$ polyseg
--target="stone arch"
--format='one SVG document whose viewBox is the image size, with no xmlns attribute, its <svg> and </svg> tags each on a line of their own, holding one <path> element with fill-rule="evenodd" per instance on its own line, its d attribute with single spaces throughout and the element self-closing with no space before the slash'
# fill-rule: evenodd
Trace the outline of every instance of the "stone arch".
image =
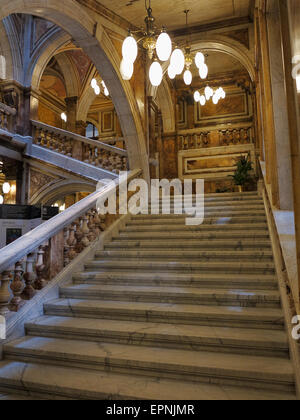
<svg viewBox="0 0 300 420">
<path fill-rule="evenodd" d="M 80 192 L 87 192 L 91 193 L 95 191 L 96 187 L 92 184 L 87 182 L 82 181 L 66 180 L 58 180 L 60 181 L 55 181 L 43 187 L 31 198 L 30 203 L 32 205 L 52 205 L 52 204 L 68 195 L 74 194 Z"/>
<path fill-rule="evenodd" d="M 0 0 L 0 20 L 14 13 L 20 13 L 38 16 L 54 23 L 70 34 L 76 45 L 80 46 L 90 58 L 103 78 L 110 92 L 120 123 L 127 145 L 130 167 L 131 169 L 140 168 L 144 170 L 144 176 L 148 179 L 149 173 L 146 146 L 142 125 L 135 99 L 129 82 L 122 80 L 119 69 L 120 61 L 119 55 L 97 16 L 91 17 L 85 9 L 73 0 L 64 0 L 63 5 L 61 0 L 23 0 L 16 0 L 9 2 L 6 0 Z"/>
</svg>

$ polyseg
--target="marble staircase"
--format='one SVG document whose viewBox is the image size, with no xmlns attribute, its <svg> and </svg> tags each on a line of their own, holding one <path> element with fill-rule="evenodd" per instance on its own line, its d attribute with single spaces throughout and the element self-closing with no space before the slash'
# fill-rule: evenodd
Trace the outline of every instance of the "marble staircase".
<svg viewBox="0 0 300 420">
<path fill-rule="evenodd" d="M 207 195 L 204 224 L 198 227 L 186 227 L 184 215 L 146 215 L 133 216 L 124 229 L 102 250 L 97 251 L 93 260 L 87 261 L 83 272 L 73 274 L 72 283 L 60 287 L 60 297 L 44 304 L 44 316 L 26 323 L 26 336 L 4 346 L 4 359 L 0 365 L 0 394 L 17 396 L 56 399 L 100 399 L 257 400 L 296 400 L 294 371 L 289 356 L 289 348 L 263 200 L 255 193 Z"/>
</svg>

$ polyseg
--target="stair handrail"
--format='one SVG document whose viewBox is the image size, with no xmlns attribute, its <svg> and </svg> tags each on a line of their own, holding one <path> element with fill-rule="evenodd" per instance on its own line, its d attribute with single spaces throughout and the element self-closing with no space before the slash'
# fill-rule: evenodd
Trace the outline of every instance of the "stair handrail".
<svg viewBox="0 0 300 420">
<path fill-rule="evenodd" d="M 62 138 L 66 137 L 71 138 L 76 141 L 78 141 L 91 146 L 119 155 L 123 157 L 127 157 L 128 155 L 127 151 L 114 146 L 109 145 L 100 141 L 94 140 L 80 135 L 72 132 L 48 125 L 39 121 L 31 120 L 32 126 L 37 129 L 41 129 L 45 131 L 53 133 L 58 136 Z"/>
<path fill-rule="evenodd" d="M 10 268 L 17 262 L 21 260 L 35 250 L 41 245 L 46 242 L 73 222 L 85 214 L 91 209 L 96 207 L 97 201 L 102 198 L 106 197 L 121 185 L 118 178 L 109 183 L 72 206 L 53 218 L 43 223 L 39 226 L 0 250 L 0 273 L 2 273 Z M 136 178 L 142 174 L 142 170 L 136 169 L 128 173 L 128 181 Z"/>
</svg>

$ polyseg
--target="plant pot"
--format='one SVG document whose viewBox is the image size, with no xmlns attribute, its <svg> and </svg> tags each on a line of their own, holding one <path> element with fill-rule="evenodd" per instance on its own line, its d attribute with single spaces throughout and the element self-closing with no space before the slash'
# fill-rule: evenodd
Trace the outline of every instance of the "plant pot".
<svg viewBox="0 0 300 420">
<path fill-rule="evenodd" d="M 242 185 L 238 185 L 238 192 L 241 193 L 243 192 L 243 186 Z"/>
</svg>

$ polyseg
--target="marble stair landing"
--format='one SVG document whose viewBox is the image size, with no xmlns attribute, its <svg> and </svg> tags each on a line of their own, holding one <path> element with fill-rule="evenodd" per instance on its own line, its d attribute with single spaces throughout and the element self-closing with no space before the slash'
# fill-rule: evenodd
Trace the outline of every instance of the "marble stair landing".
<svg viewBox="0 0 300 420">
<path fill-rule="evenodd" d="M 25 337 L 7 344 L 4 348 L 4 359 L 0 364 L 0 399 L 72 399 L 237 400 L 296 400 L 294 372 L 289 356 L 288 342 L 263 200 L 255 193 L 223 194 L 206 196 L 205 223 L 198 227 L 186 227 L 184 221 L 185 215 L 134 215 L 123 230 L 107 244 L 103 250 L 96 252 L 94 259 L 86 261 L 84 271 L 73 274 L 73 282 L 60 288 L 60 297 L 44 304 L 44 315 L 27 323 Z M 161 208 L 164 199 L 157 202 L 157 208 Z"/>
</svg>

